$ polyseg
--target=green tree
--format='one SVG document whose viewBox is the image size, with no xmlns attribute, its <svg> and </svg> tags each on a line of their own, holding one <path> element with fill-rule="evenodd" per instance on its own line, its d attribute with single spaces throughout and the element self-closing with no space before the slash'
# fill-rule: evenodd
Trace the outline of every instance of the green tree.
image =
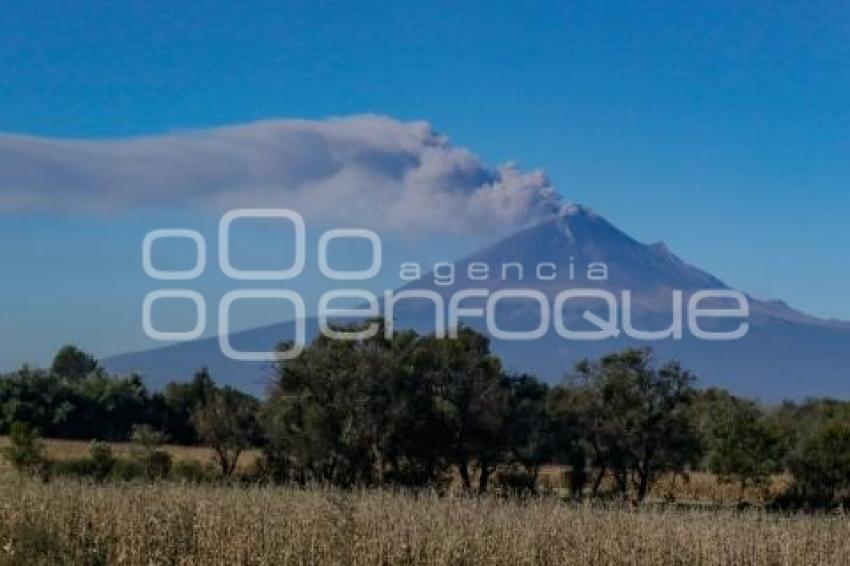
<svg viewBox="0 0 850 566">
<path fill-rule="evenodd" d="M 549 387 L 533 376 L 526 374 L 515 376 L 508 376 L 506 381 L 507 389 L 507 414 L 503 422 L 504 427 L 501 436 L 507 447 L 506 459 L 511 463 L 517 464 L 524 468 L 531 478 L 536 479 L 541 466 L 552 461 L 555 451 L 551 430 L 552 426 L 547 413 L 547 404 L 549 400 Z"/>
<path fill-rule="evenodd" d="M 217 462 L 224 477 L 230 477 L 235 471 L 240 454 L 246 449 L 251 447 L 259 436 L 257 419 L 258 403 L 253 397 L 230 388 L 219 390 L 213 390 L 203 404 L 199 405 L 193 414 L 192 419 L 201 440 L 215 452 Z"/>
<path fill-rule="evenodd" d="M 832 506 L 850 502 L 850 419 L 832 417 L 822 420 L 802 441 L 790 459 L 790 470 L 795 478 L 792 488 L 805 504 L 816 506 Z"/>
<path fill-rule="evenodd" d="M 415 371 L 417 378 L 425 380 L 431 390 L 436 417 L 435 430 L 447 459 L 457 468 L 464 490 L 472 489 L 472 467 L 477 466 L 479 475 L 478 489 L 481 493 L 487 490 L 491 475 L 497 465 L 502 462 L 509 447 L 503 434 L 509 414 L 509 384 L 503 373 L 499 359 L 491 354 L 488 338 L 468 328 L 461 327 L 455 339 L 441 339 L 431 336 L 421 339 L 415 358 Z"/>
<path fill-rule="evenodd" d="M 544 458 L 548 440 L 545 413 L 547 388 L 529 376 L 506 376 L 498 359 L 490 353 L 488 339 L 470 329 L 460 328 L 456 339 L 443 339 L 401 331 L 386 339 L 381 319 L 334 329 L 349 332 L 364 330 L 370 324 L 377 324 L 378 332 L 370 338 L 342 341 L 319 336 L 297 358 L 279 364 L 278 377 L 263 412 L 263 424 L 267 438 L 265 458 L 276 475 L 303 481 L 310 479 L 343 485 L 392 483 L 410 486 L 439 485 L 445 480 L 449 467 L 456 467 L 464 489 L 472 490 L 477 471 L 477 491 L 486 492 L 498 467 L 507 463 L 522 467 L 530 478 L 535 476 Z"/>
<path fill-rule="evenodd" d="M 589 478 L 587 472 L 589 455 L 596 455 L 598 459 L 594 462 L 599 469 L 604 469 L 603 462 L 604 452 L 600 446 L 592 444 L 597 442 L 597 435 L 593 434 L 593 424 L 594 412 L 590 410 L 590 391 L 566 386 L 552 388 L 547 396 L 545 411 L 547 427 L 548 453 L 552 462 L 568 465 L 569 469 L 568 477 L 571 496 L 575 499 L 580 499 Z M 593 488 L 594 494 L 598 491 L 602 478 L 601 474 Z"/>
<path fill-rule="evenodd" d="M 708 456 L 708 467 L 721 481 L 734 482 L 739 485 L 739 501 L 743 499 L 744 492 L 748 486 L 765 487 L 771 475 L 781 470 L 782 448 L 778 431 L 765 417 L 755 403 L 728 396 L 726 400 L 713 402 L 708 436 L 705 440 Z"/>
<path fill-rule="evenodd" d="M 696 461 L 700 448 L 699 439 L 690 421 L 688 411 L 693 399 L 695 378 L 676 362 L 671 362 L 658 369 L 653 368 L 651 349 L 630 349 L 619 353 L 607 355 L 597 362 L 582 361 L 577 366 L 573 386 L 577 388 L 576 399 L 582 400 L 588 445 L 592 453 L 591 459 L 597 475 L 594 484 L 596 490 L 606 472 L 613 473 L 620 493 L 625 497 L 631 483 L 638 501 L 643 500 L 660 474 L 668 471 L 679 472 Z"/>
<path fill-rule="evenodd" d="M 98 361 L 92 356 L 73 345 L 66 345 L 61 348 L 54 357 L 51 367 L 51 373 L 63 378 L 71 380 L 76 380 L 84 378 L 98 369 Z"/>
<path fill-rule="evenodd" d="M 210 399 L 217 388 L 207 368 L 202 368 L 195 373 L 189 382 L 182 383 L 172 382 L 166 385 L 162 393 L 158 394 L 154 401 L 160 426 L 167 431 L 173 441 L 180 444 L 191 445 L 197 444 L 200 440 L 193 420 L 193 414 Z"/>
<path fill-rule="evenodd" d="M 41 431 L 45 436 L 53 438 L 66 438 L 116 440 L 128 440 L 133 423 L 144 422 L 149 420 L 150 398 L 139 376 L 121 377 L 111 376 L 102 371 L 95 371 L 73 380 L 45 371 L 24 367 L 17 371 L 2 377 L 0 381 L 0 429 L 6 431 L 14 421 L 28 422 Z"/>
<path fill-rule="evenodd" d="M 379 333 L 368 339 L 342 341 L 320 336 L 296 358 L 279 364 L 278 375 L 263 413 L 263 421 L 267 436 L 266 457 L 275 474 L 303 481 L 310 479 L 345 485 L 391 482 L 418 484 L 434 481 L 439 474 L 440 464 L 433 450 L 435 440 L 430 426 L 431 402 L 429 391 L 422 381 L 412 377 L 412 354 L 418 345 L 418 337 L 412 332 L 396 333 L 390 340 L 383 337 L 383 321 L 377 320 L 361 324 L 333 327 L 339 331 L 352 332 L 365 329 L 368 324 L 379 324 Z"/>
</svg>

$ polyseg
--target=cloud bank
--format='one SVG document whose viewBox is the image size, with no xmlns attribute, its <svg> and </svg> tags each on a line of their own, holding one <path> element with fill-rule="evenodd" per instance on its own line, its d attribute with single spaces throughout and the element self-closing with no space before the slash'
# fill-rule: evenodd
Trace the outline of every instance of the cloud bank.
<svg viewBox="0 0 850 566">
<path fill-rule="evenodd" d="M 319 121 L 282 120 L 127 139 L 97 140 L 54 139 L 0 134 L 0 211 L 107 212 L 148 207 L 207 207 L 218 211 L 239 207 L 287 207 L 298 211 L 309 219 L 415 234 L 442 232 L 483 234 L 513 230 L 559 213 L 561 198 L 541 171 L 522 171 L 511 163 L 491 168 L 466 149 L 457 147 L 424 122 L 401 122 L 383 116 L 364 115 Z"/>
</svg>

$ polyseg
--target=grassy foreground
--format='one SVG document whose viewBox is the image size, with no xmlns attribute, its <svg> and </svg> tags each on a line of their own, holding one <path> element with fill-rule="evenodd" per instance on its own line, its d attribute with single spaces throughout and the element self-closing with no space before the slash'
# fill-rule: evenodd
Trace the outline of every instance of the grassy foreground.
<svg viewBox="0 0 850 566">
<path fill-rule="evenodd" d="M 0 485 L 0 564 L 507 564 L 846 564 L 850 559 L 850 520 L 840 517 L 786 517 L 754 511 L 738 513 L 730 510 L 701 511 L 572 507 L 553 498 L 524 501 L 396 493 L 385 491 L 342 492 L 337 490 L 254 487 L 190 486 L 170 483 L 87 485 L 72 481 L 57 481 L 46 484 L 4 476 Z"/>
</svg>

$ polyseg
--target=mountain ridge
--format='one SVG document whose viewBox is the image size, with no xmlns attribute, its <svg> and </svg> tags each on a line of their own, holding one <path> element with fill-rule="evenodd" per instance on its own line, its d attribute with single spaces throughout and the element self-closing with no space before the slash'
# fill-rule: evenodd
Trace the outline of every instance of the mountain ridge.
<svg viewBox="0 0 850 566">
<path fill-rule="evenodd" d="M 585 206 L 571 205 L 555 217 L 515 233 L 454 263 L 457 273 L 450 285 L 438 284 L 433 271 L 399 289 L 428 289 L 446 298 L 459 289 L 484 287 L 490 290 L 531 287 L 551 298 L 568 287 L 595 287 L 613 292 L 633 291 L 635 327 L 649 330 L 669 327 L 673 290 L 681 290 L 685 298 L 702 289 L 731 289 L 718 278 L 682 260 L 663 243 L 642 244 Z M 493 348 L 510 370 L 534 372 L 554 384 L 581 358 L 598 356 L 627 346 L 651 346 L 664 358 L 677 358 L 702 376 L 704 385 L 720 385 L 742 394 L 772 400 L 822 395 L 850 397 L 850 367 L 843 352 L 850 351 L 850 324 L 817 318 L 790 307 L 782 301 L 762 301 L 747 295 L 750 305 L 749 334 L 735 343 L 710 343 L 687 337 L 679 341 L 641 341 L 619 338 L 597 343 L 571 343 L 550 330 L 537 341 L 520 343 L 493 339 Z M 216 337 L 108 358 L 104 363 L 112 371 L 143 373 L 154 387 L 173 379 L 187 379 L 191 372 L 206 364 L 221 380 L 257 392 L 258 383 L 271 374 L 269 365 L 232 361 L 222 355 Z M 231 338 L 240 349 L 267 350 L 293 335 L 293 322 L 289 321 L 232 334 Z M 400 302 L 394 310 L 396 328 L 412 328 L 423 333 L 433 331 L 434 321 L 428 305 Z M 489 279 L 483 282 L 469 278 L 469 265 L 475 263 L 497 266 L 507 263 L 522 265 L 522 277 Z M 505 301 L 496 312 L 496 318 L 517 329 L 534 328 L 534 313 Z M 605 281 L 588 281 L 580 276 L 583 267 L 595 263 L 605 263 L 609 276 Z M 541 263 L 555 265 L 561 277 L 549 280 L 529 277 Z M 581 309 L 595 311 L 589 303 L 578 303 L 565 313 L 565 318 L 581 324 Z M 316 318 L 305 320 L 308 340 L 319 333 Z M 462 321 L 485 333 L 487 329 L 481 320 Z"/>
</svg>

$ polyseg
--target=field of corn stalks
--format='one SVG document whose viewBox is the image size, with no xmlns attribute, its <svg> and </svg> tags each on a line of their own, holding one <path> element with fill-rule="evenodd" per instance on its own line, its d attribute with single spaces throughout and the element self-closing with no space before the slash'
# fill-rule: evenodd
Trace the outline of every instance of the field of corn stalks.
<svg viewBox="0 0 850 566">
<path fill-rule="evenodd" d="M 0 477 L 0 564 L 404 564 L 730 564 L 847 564 L 850 560 L 850 520 L 840 516 L 786 516 L 757 511 L 667 509 L 649 506 L 638 510 L 613 507 L 572 506 L 553 498 L 519 500 L 376 491 L 346 492 L 321 488 L 253 487 L 202 485 L 116 483 L 98 486 L 60 479 L 46 484 L 5 474 Z"/>
</svg>

